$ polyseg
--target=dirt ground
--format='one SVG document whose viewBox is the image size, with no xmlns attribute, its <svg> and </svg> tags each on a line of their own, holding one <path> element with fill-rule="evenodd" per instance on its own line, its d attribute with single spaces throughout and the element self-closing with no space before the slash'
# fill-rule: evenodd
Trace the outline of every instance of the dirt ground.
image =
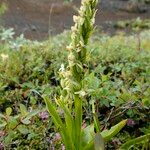
<svg viewBox="0 0 150 150">
<path fill-rule="evenodd" d="M 74 2 L 70 4 L 65 4 L 64 5 L 63 0 L 0 0 L 0 3 L 5 2 L 7 3 L 8 9 L 6 13 L 3 18 L 5 26 L 6 27 L 13 27 L 15 30 L 17 35 L 24 33 L 25 37 L 34 40 L 42 40 L 47 38 L 48 36 L 60 33 L 65 29 L 70 29 L 71 25 L 73 24 L 72 20 L 72 16 L 76 13 L 76 9 L 80 6 L 80 0 L 74 0 Z M 101 0 L 101 3 L 99 3 L 98 8 L 98 12 L 96 18 L 96 25 L 98 26 L 102 26 L 105 32 L 113 32 L 113 29 L 109 27 L 108 22 L 112 21 L 113 22 L 119 20 L 124 20 L 128 19 L 137 18 L 138 16 L 142 18 L 150 18 L 150 9 L 148 5 L 146 9 L 148 11 L 141 13 L 125 11 L 123 7 L 127 4 L 125 0 Z"/>
</svg>

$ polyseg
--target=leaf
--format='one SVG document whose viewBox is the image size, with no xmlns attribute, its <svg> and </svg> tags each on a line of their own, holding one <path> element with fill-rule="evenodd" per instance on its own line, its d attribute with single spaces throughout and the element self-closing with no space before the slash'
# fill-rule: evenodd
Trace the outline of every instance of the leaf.
<svg viewBox="0 0 150 150">
<path fill-rule="evenodd" d="M 34 110 L 31 112 L 29 112 L 25 118 L 21 120 L 22 123 L 27 125 L 31 123 L 30 119 L 35 116 L 39 113 L 43 111 L 43 109 L 41 110 Z M 44 108 L 44 110 L 45 110 L 45 109 Z"/>
<path fill-rule="evenodd" d="M 19 125 L 17 128 L 20 133 L 25 135 L 29 133 L 29 132 L 26 126 L 24 125 Z"/>
<path fill-rule="evenodd" d="M 94 140 L 94 144 L 95 150 L 104 150 L 105 149 L 104 140 L 100 133 L 97 133 L 95 136 Z"/>
<path fill-rule="evenodd" d="M 86 145 L 85 146 L 83 149 L 84 150 L 94 150 L 94 141 L 92 140 L 93 141 L 89 141 L 91 142 Z"/>
<path fill-rule="evenodd" d="M 18 122 L 15 118 L 11 117 L 10 117 L 8 121 L 9 121 L 8 124 L 8 128 L 10 129 L 14 129 L 18 124 Z"/>
<path fill-rule="evenodd" d="M 94 125 L 91 125 L 87 127 L 85 132 L 86 136 L 85 137 L 87 138 L 84 139 L 84 143 L 87 143 L 83 146 L 83 150 L 104 150 L 104 146 L 105 148 L 104 144 L 104 140 L 100 133 L 95 134 L 94 131 Z M 86 140 L 88 141 L 85 141 Z"/>
<path fill-rule="evenodd" d="M 74 132 L 75 134 L 74 121 L 72 115 L 71 117 L 71 112 L 65 104 L 64 101 L 60 100 L 56 100 L 58 105 L 63 109 L 65 118 L 66 126 L 67 130 L 69 131 L 68 134 L 70 137 L 71 142 L 73 145 L 73 141 L 75 140 Z"/>
<path fill-rule="evenodd" d="M 7 118 L 2 114 L 0 113 L 0 118 Z"/>
<path fill-rule="evenodd" d="M 73 148 L 72 148 L 72 144 L 70 142 L 70 137 L 68 137 L 68 132 L 70 132 L 66 130 L 65 126 L 60 117 L 58 111 L 57 113 L 57 109 L 53 103 L 52 105 L 51 99 L 50 101 L 48 97 L 43 97 L 45 101 L 47 109 L 49 112 L 55 125 L 58 131 L 58 129 L 61 131 L 59 131 L 61 135 L 63 141 L 65 145 L 66 149 L 75 149 Z"/>
<path fill-rule="evenodd" d="M 74 101 L 75 105 L 75 142 L 74 142 L 76 146 L 77 149 L 80 149 L 81 147 L 81 143 L 82 145 L 81 140 L 81 135 L 82 121 L 82 101 L 84 101 L 77 96 L 76 95 L 74 99 L 75 103 Z"/>
<path fill-rule="evenodd" d="M 88 89 L 94 89 L 94 90 L 98 88 L 100 84 L 100 80 L 94 75 L 94 72 L 92 73 L 85 78 L 84 81 L 85 83 L 88 87 Z"/>
<path fill-rule="evenodd" d="M 150 104 L 150 99 L 148 98 L 144 98 L 143 97 L 142 102 L 145 106 L 149 106 Z"/>
<path fill-rule="evenodd" d="M 2 122 L 4 123 L 0 124 L 0 129 L 5 127 L 7 124 L 6 122 Z"/>
<path fill-rule="evenodd" d="M 12 138 L 15 138 L 16 132 L 12 130 L 11 129 L 8 133 L 8 134 L 4 140 L 4 142 L 6 145 L 12 143 L 10 142 L 14 139 Z"/>
<path fill-rule="evenodd" d="M 37 102 L 36 98 L 32 96 L 30 98 L 30 103 L 33 105 L 35 105 Z"/>
<path fill-rule="evenodd" d="M 129 149 L 135 145 L 143 142 L 146 143 L 148 143 L 150 139 L 150 134 L 146 134 L 148 135 L 141 136 L 139 137 L 128 141 L 119 148 L 119 150 L 122 150 Z"/>
<path fill-rule="evenodd" d="M 97 133 L 101 131 L 100 126 L 100 122 L 99 122 L 97 114 L 95 112 L 95 105 L 93 101 L 92 105 L 92 109 L 94 121 L 94 125 Z"/>
<path fill-rule="evenodd" d="M 7 107 L 9 108 L 6 108 L 6 115 L 9 116 L 10 116 L 12 112 L 12 108 L 11 107 Z"/>
<path fill-rule="evenodd" d="M 61 118 L 59 116 L 58 111 L 57 113 L 56 109 L 50 100 L 46 97 L 44 97 L 44 98 L 48 112 L 49 112 L 54 122 L 55 123 L 57 128 L 60 126 L 64 126 L 63 125 Z"/>
<path fill-rule="evenodd" d="M 94 138 L 94 133 L 95 135 L 94 128 L 94 124 L 87 126 L 86 128 L 82 130 L 82 146 L 84 146 L 91 142 Z"/>
<path fill-rule="evenodd" d="M 20 107 L 21 115 L 25 117 L 28 113 L 27 109 L 26 109 L 25 105 L 21 104 L 20 103 Z"/>
<path fill-rule="evenodd" d="M 109 79 L 108 75 L 102 75 L 101 79 L 102 81 L 103 82 L 109 81 L 107 80 Z"/>
<path fill-rule="evenodd" d="M 22 122 L 22 123 L 26 125 L 28 125 L 32 122 L 28 119 L 24 119 L 20 121 Z"/>
<path fill-rule="evenodd" d="M 30 135 L 29 133 L 27 138 L 28 140 L 35 139 L 35 137 L 38 135 L 34 133 L 30 133 Z"/>
<path fill-rule="evenodd" d="M 125 126 L 127 122 L 127 120 L 124 120 L 122 121 L 116 125 L 110 128 L 112 129 L 108 130 L 105 130 L 101 132 L 101 134 L 105 141 L 108 141 L 112 139 L 110 138 L 112 138 Z"/>
</svg>

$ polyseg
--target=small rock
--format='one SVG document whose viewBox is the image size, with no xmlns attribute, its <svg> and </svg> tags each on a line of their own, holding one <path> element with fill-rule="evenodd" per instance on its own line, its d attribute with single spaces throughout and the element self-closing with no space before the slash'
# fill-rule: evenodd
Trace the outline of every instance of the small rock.
<svg viewBox="0 0 150 150">
<path fill-rule="evenodd" d="M 32 32 L 33 31 L 37 31 L 37 29 L 33 24 L 31 27 Z"/>
</svg>

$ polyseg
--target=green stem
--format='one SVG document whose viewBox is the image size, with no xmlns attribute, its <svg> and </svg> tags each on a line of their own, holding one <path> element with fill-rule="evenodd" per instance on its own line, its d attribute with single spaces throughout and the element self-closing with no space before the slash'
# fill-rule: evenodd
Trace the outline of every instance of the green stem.
<svg viewBox="0 0 150 150">
<path fill-rule="evenodd" d="M 83 115 L 82 110 L 82 99 L 80 99 L 77 95 L 75 98 L 75 142 L 76 148 L 77 150 L 81 150 L 81 143 L 82 145 L 81 140 L 81 135 L 82 121 L 82 113 Z"/>
</svg>

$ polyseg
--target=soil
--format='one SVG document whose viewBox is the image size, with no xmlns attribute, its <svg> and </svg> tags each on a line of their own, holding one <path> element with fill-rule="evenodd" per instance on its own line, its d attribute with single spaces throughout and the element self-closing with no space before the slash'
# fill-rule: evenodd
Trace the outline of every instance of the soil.
<svg viewBox="0 0 150 150">
<path fill-rule="evenodd" d="M 62 32 L 66 29 L 70 29 L 71 25 L 73 24 L 72 19 L 73 14 L 76 14 L 77 10 L 77 9 L 80 5 L 80 0 L 74 0 L 74 2 L 66 4 L 63 3 L 63 0 L 0 0 L 0 3 L 5 2 L 7 3 L 8 9 L 3 18 L 5 24 L 3 25 L 8 28 L 11 27 L 15 28 L 16 35 L 21 35 L 19 34 L 24 33 L 25 37 L 30 39 L 33 40 L 43 40 L 47 38 L 51 35 L 57 34 Z M 99 3 L 98 8 L 98 12 L 96 18 L 96 25 L 98 26 L 102 26 L 103 30 L 106 32 L 110 33 L 115 32 L 113 28 L 109 26 L 109 22 L 114 22 L 119 20 L 123 20 L 136 18 L 139 17 L 143 18 L 150 19 L 150 9 L 149 5 L 143 6 L 142 6 L 144 11 L 139 11 L 137 7 L 133 12 L 129 10 L 127 4 L 127 0 L 101 0 L 101 3 Z"/>
</svg>

